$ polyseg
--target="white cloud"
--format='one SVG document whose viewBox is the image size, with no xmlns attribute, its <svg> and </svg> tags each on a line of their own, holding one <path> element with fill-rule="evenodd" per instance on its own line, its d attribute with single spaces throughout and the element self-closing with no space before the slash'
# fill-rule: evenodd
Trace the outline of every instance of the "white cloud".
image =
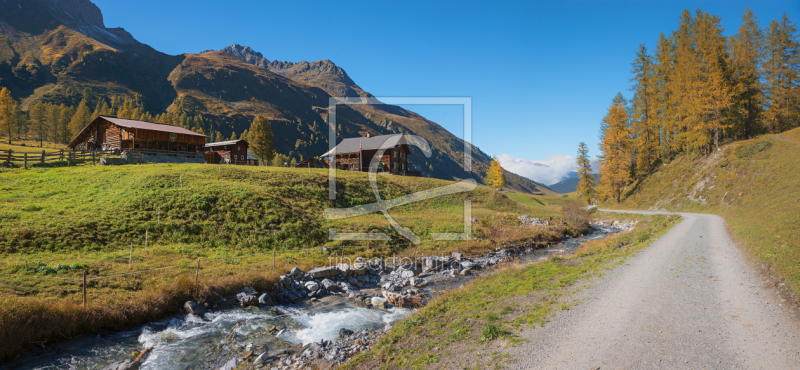
<svg viewBox="0 0 800 370">
<path fill-rule="evenodd" d="M 548 154 L 548 160 L 525 159 L 517 158 L 505 153 L 497 157 L 501 166 L 508 171 L 515 173 L 528 178 L 532 180 L 546 185 L 550 185 L 561 181 L 569 176 L 569 173 L 577 171 L 576 164 L 576 159 L 574 156 L 559 154 Z"/>
</svg>

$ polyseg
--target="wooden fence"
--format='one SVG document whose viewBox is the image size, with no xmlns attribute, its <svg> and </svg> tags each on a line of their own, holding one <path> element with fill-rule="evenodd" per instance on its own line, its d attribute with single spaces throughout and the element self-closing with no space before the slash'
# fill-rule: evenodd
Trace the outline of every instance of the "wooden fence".
<svg viewBox="0 0 800 370">
<path fill-rule="evenodd" d="M 0 162 L 21 163 L 22 167 L 26 169 L 37 164 L 43 165 L 48 162 L 64 162 L 68 166 L 72 166 L 76 160 L 81 160 L 85 161 L 91 159 L 93 164 L 96 164 L 100 157 L 104 155 L 117 154 L 112 151 L 80 151 L 62 150 L 48 152 L 44 150 L 40 152 L 30 152 L 14 151 L 10 149 L 8 150 L 0 150 Z"/>
</svg>

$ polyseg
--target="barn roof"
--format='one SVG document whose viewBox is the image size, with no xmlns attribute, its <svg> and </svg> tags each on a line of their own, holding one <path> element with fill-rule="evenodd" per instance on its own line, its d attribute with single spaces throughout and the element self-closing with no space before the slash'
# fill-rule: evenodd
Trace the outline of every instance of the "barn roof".
<svg viewBox="0 0 800 370">
<path fill-rule="evenodd" d="M 206 135 L 200 134 L 187 129 L 176 126 L 148 122 L 135 120 L 103 116 L 99 116 L 96 118 L 102 118 L 121 127 L 140 129 L 145 129 L 155 131 L 167 132 L 181 134 L 196 136 L 207 137 Z"/>
<path fill-rule="evenodd" d="M 245 142 L 243 143 L 247 144 L 246 140 L 240 139 L 238 140 L 233 140 L 217 142 L 209 143 L 205 144 L 206 147 L 212 147 L 230 145 L 235 145 L 238 143 Z"/>
<path fill-rule="evenodd" d="M 364 137 L 348 138 L 341 141 L 336 147 L 320 156 L 325 157 L 337 154 L 358 153 L 360 149 L 363 150 L 378 150 L 387 140 L 399 137 L 396 145 L 406 145 L 408 144 L 403 134 L 395 134 L 391 135 L 385 135 L 370 137 Z"/>
</svg>

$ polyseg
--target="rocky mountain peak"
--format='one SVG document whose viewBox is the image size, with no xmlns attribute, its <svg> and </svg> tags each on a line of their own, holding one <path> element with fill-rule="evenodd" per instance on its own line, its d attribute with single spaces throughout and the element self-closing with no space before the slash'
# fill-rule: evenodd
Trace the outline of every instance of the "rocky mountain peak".
<svg viewBox="0 0 800 370">
<path fill-rule="evenodd" d="M 296 81 L 326 89 L 335 96 L 362 96 L 367 94 L 352 81 L 344 70 L 328 59 L 312 62 L 269 61 L 260 53 L 247 46 L 235 44 L 224 48 L 219 51 L 230 54 L 244 61 Z"/>
<path fill-rule="evenodd" d="M 0 4 L 0 18 L 12 24 L 21 30 L 34 33 L 39 30 L 31 29 L 32 24 L 41 29 L 46 28 L 54 28 L 59 25 L 63 25 L 109 45 L 116 46 L 139 44 L 128 32 L 121 28 L 105 28 L 102 12 L 94 3 L 88 0 L 3 0 Z"/>
<path fill-rule="evenodd" d="M 240 45 L 235 43 L 230 46 L 227 46 L 219 51 L 230 54 L 244 61 L 262 68 L 268 69 L 267 66 L 270 63 L 261 53 L 254 50 L 248 46 Z"/>
</svg>

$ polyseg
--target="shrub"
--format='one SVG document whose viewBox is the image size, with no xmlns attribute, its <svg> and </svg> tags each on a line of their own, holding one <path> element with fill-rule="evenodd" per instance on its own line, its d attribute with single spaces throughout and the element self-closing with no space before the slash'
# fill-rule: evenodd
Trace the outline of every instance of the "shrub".
<svg viewBox="0 0 800 370">
<path fill-rule="evenodd" d="M 568 224 L 573 226 L 579 229 L 584 229 L 589 227 L 589 212 L 583 207 L 577 203 L 566 203 L 562 208 L 562 215 L 565 220 Z"/>
<path fill-rule="evenodd" d="M 745 147 L 739 149 L 736 154 L 739 159 L 747 158 L 756 154 L 760 152 L 769 149 L 773 145 L 771 140 L 763 140 L 751 144 Z"/>
<path fill-rule="evenodd" d="M 482 330 L 481 339 L 482 342 L 490 341 L 496 339 L 500 337 L 504 334 L 503 330 L 497 325 L 490 324 L 485 326 Z"/>
</svg>

